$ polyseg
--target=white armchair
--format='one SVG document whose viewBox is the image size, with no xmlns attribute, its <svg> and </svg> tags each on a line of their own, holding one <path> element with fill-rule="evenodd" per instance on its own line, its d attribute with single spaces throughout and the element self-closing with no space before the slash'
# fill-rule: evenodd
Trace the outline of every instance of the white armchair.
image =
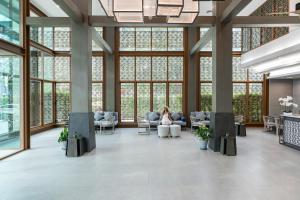
<svg viewBox="0 0 300 200">
<path fill-rule="evenodd" d="M 145 119 L 144 117 L 137 117 L 138 127 L 138 134 L 143 135 L 150 135 L 151 127 L 150 121 Z"/>
<path fill-rule="evenodd" d="M 275 122 L 274 117 L 268 116 L 263 116 L 264 127 L 264 131 L 272 131 L 275 126 L 276 128 L 276 126 Z"/>
</svg>

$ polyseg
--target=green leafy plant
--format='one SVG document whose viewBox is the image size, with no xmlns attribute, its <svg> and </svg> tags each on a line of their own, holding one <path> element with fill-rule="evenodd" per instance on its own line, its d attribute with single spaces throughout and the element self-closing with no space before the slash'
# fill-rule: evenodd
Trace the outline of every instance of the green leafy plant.
<svg viewBox="0 0 300 200">
<path fill-rule="evenodd" d="M 196 136 L 205 141 L 209 141 L 208 140 L 212 131 L 211 129 L 206 127 L 207 126 L 202 125 L 200 126 L 199 127 L 195 133 Z"/>
<path fill-rule="evenodd" d="M 61 142 L 67 141 L 69 133 L 69 132 L 68 128 L 64 128 L 61 132 L 59 137 L 58 140 L 59 144 Z"/>
</svg>

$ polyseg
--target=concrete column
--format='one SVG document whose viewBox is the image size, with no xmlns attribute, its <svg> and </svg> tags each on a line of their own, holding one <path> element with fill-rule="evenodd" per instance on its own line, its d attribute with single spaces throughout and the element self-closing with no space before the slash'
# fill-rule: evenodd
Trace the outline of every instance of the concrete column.
<svg viewBox="0 0 300 200">
<path fill-rule="evenodd" d="M 92 110 L 91 92 L 92 84 L 91 86 L 92 73 L 92 69 L 91 65 L 92 61 L 92 36 L 91 31 L 89 27 L 87 17 L 91 12 L 92 0 L 86 0 L 84 1 L 80 0 L 73 0 L 78 6 L 83 14 L 85 15 L 85 19 L 83 23 L 78 23 L 72 22 L 71 41 L 72 48 L 71 49 L 71 83 L 72 105 L 72 112 L 91 112 Z"/>
<path fill-rule="evenodd" d="M 92 112 L 92 66 L 92 33 L 89 27 L 88 22 L 88 16 L 92 14 L 92 0 L 73 0 L 77 5 L 84 17 L 84 21 L 77 23 L 72 21 L 71 28 L 72 28 L 71 41 L 72 48 L 71 49 L 71 87 L 72 107 L 72 111 L 70 114 L 70 118 L 69 131 L 71 136 L 75 134 L 79 134 L 84 137 L 87 145 L 87 152 L 92 150 L 96 147 L 95 141 L 94 120 L 94 116 Z"/>
<path fill-rule="evenodd" d="M 197 109 L 197 100 L 196 96 L 199 83 L 197 81 L 197 72 L 200 70 L 196 69 L 199 67 L 198 63 L 198 58 L 197 54 L 193 54 L 191 57 L 189 54 L 188 71 L 188 101 L 187 116 L 189 116 L 191 112 L 196 111 Z M 188 48 L 190 51 L 197 42 L 197 38 L 198 31 L 198 27 L 189 27 L 188 30 Z"/>
<path fill-rule="evenodd" d="M 115 93 L 116 89 L 115 84 L 115 54 L 111 54 L 105 53 L 105 86 L 104 84 L 105 90 L 105 106 L 104 110 L 107 111 L 115 111 Z M 110 47 L 114 49 L 115 45 L 115 28 L 113 27 L 105 27 L 104 32 L 104 36 L 106 41 L 110 46 Z"/>
<path fill-rule="evenodd" d="M 213 130 L 213 134 L 210 140 L 210 148 L 216 151 L 220 151 L 220 146 L 221 136 L 224 136 L 227 132 L 234 135 L 234 122 L 232 100 L 233 100 L 232 87 L 232 23 L 221 24 L 220 21 L 221 16 L 224 10 L 230 1 L 226 1 L 224 2 L 216 2 L 215 10 L 217 18 L 215 26 L 213 28 L 213 34 L 212 38 L 213 46 L 213 93 L 212 102 L 211 127 Z"/>
</svg>

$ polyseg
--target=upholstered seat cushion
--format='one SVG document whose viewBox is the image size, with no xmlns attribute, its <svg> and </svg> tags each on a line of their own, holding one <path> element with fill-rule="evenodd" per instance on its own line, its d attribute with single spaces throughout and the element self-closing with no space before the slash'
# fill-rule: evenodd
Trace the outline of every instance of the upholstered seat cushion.
<svg viewBox="0 0 300 200">
<path fill-rule="evenodd" d="M 186 126 L 187 122 L 186 122 L 179 120 L 177 121 L 173 121 L 174 126 L 175 125 Z"/>
</svg>

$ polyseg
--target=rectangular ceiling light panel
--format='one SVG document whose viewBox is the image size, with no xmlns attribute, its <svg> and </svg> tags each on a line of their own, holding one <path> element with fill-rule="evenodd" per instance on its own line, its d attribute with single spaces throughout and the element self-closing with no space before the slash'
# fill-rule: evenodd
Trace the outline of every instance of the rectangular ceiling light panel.
<svg viewBox="0 0 300 200">
<path fill-rule="evenodd" d="M 184 6 L 181 13 L 179 17 L 169 17 L 167 23 L 193 23 L 197 16 L 198 16 L 199 12 L 199 2 L 191 0 L 184 0 Z"/>
<path fill-rule="evenodd" d="M 180 14 L 183 8 L 183 0 L 157 0 L 157 8 L 156 15 L 159 16 L 174 16 L 178 17 Z"/>
<path fill-rule="evenodd" d="M 118 23 L 119 22 L 123 22 L 136 23 L 143 22 L 143 1 L 141 0 L 113 0 L 113 12 Z"/>
</svg>

